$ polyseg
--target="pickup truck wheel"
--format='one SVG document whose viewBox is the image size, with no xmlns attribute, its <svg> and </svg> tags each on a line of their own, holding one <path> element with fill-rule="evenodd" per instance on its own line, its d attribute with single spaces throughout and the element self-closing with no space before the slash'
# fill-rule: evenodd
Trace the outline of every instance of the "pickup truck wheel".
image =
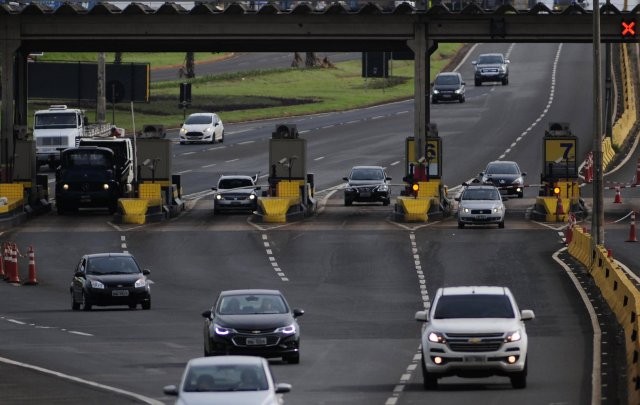
<svg viewBox="0 0 640 405">
<path fill-rule="evenodd" d="M 424 352 L 423 354 L 423 358 L 421 361 L 422 370 L 423 374 L 423 388 L 426 390 L 434 390 L 438 388 L 438 378 L 431 373 L 428 372 L 424 364 Z"/>
<path fill-rule="evenodd" d="M 523 371 L 510 375 L 511 384 L 514 389 L 522 389 L 526 388 L 527 370 L 527 363 L 525 360 L 525 366 L 523 370 Z"/>
</svg>

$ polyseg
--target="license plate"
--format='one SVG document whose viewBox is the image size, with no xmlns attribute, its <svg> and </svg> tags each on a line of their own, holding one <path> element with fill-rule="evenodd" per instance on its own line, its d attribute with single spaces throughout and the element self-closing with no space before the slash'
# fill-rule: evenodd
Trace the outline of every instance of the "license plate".
<svg viewBox="0 0 640 405">
<path fill-rule="evenodd" d="M 127 296 L 129 295 L 129 291 L 127 290 L 113 290 L 112 292 L 112 296 L 119 296 L 119 297 L 123 296 Z"/>
<path fill-rule="evenodd" d="M 362 197 L 370 197 L 371 195 L 371 193 L 369 192 L 361 192 L 360 195 Z"/>
<path fill-rule="evenodd" d="M 87 195 L 82 195 L 80 198 L 81 202 L 91 202 L 91 196 Z"/>
<path fill-rule="evenodd" d="M 246 344 L 249 345 L 266 345 L 267 341 L 268 340 L 264 337 L 248 337 L 250 338 L 246 338 Z"/>
<path fill-rule="evenodd" d="M 465 356 L 464 360 L 465 362 L 474 363 L 481 363 L 486 361 L 486 357 L 484 356 Z"/>
<path fill-rule="evenodd" d="M 486 215 L 478 215 L 477 214 L 476 219 L 481 220 L 485 220 L 487 218 Z"/>
<path fill-rule="evenodd" d="M 452 95 L 450 94 L 443 94 L 443 96 L 442 94 L 443 98 L 451 98 Z"/>
</svg>

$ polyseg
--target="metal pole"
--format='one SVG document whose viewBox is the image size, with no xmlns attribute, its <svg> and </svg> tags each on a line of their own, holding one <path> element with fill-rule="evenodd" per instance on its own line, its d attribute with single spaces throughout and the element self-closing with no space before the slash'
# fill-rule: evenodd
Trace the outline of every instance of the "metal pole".
<svg viewBox="0 0 640 405">
<path fill-rule="evenodd" d="M 602 115 L 601 84 L 600 33 L 600 10 L 598 2 L 596 0 L 593 5 L 593 64 L 594 68 L 593 75 L 594 109 L 593 145 L 594 155 L 593 207 L 592 224 L 592 244 L 599 245 L 604 244 L 604 231 L 602 227 L 604 220 L 602 187 L 603 183 L 602 150 Z"/>
</svg>

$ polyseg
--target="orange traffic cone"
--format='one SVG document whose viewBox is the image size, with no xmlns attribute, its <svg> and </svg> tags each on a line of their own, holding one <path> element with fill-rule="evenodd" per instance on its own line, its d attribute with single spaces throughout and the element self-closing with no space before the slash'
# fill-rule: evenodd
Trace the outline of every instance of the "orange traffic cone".
<svg viewBox="0 0 640 405">
<path fill-rule="evenodd" d="M 575 215 L 572 213 L 569 214 L 569 219 L 567 227 L 565 229 L 565 242 L 568 246 L 572 241 L 573 231 L 573 228 L 576 222 L 575 219 Z"/>
<path fill-rule="evenodd" d="M 12 243 L 10 248 L 11 254 L 11 260 L 12 264 L 11 266 L 12 268 L 11 273 L 9 276 L 9 283 L 15 283 L 19 284 L 20 282 L 18 267 L 17 254 L 18 254 L 17 247 L 15 243 Z"/>
<path fill-rule="evenodd" d="M 37 285 L 38 283 L 36 276 L 35 255 L 32 246 L 29 246 L 28 255 L 29 259 L 28 270 L 28 280 L 23 284 L 28 285 Z"/>
<path fill-rule="evenodd" d="M 559 221 L 561 220 L 564 221 L 564 216 L 565 214 L 562 202 L 560 195 L 559 194 L 557 198 L 556 215 L 556 220 Z"/>
<path fill-rule="evenodd" d="M 614 199 L 614 203 L 618 203 L 616 204 L 622 203 L 622 201 L 620 191 L 620 187 L 618 186 L 616 186 L 615 191 L 616 189 L 616 194 Z"/>
<path fill-rule="evenodd" d="M 630 219 L 631 217 L 630 229 L 629 238 L 626 242 L 638 242 L 636 233 L 635 218 L 635 212 L 633 212 L 632 211 Z"/>
</svg>

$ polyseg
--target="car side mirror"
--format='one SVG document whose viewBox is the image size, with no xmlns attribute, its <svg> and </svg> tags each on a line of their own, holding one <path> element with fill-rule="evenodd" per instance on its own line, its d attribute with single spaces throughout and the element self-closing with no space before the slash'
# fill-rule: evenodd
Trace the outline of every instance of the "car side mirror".
<svg viewBox="0 0 640 405">
<path fill-rule="evenodd" d="M 150 274 L 150 270 L 148 269 L 143 269 L 142 274 L 144 275 L 148 275 Z"/>
<path fill-rule="evenodd" d="M 216 191 L 217 191 L 217 187 L 211 187 L 211 190 Z"/>
<path fill-rule="evenodd" d="M 522 310 L 521 313 L 521 320 L 526 321 L 535 319 L 535 315 L 533 311 L 531 310 Z"/>
<path fill-rule="evenodd" d="M 257 191 L 261 190 L 261 186 L 256 186 L 254 189 Z"/>
<path fill-rule="evenodd" d="M 459 202 L 460 201 L 460 197 L 454 197 L 454 200 Z"/>
<path fill-rule="evenodd" d="M 84 273 L 85 272 L 80 271 L 76 271 L 74 274 L 75 277 L 83 278 L 85 276 Z"/>
<path fill-rule="evenodd" d="M 471 61 L 472 65 L 476 65 L 477 63 L 477 61 L 472 61 L 472 63 Z"/>
<path fill-rule="evenodd" d="M 173 396 L 177 396 L 178 394 L 178 390 L 176 386 L 174 385 L 170 385 L 163 387 L 163 390 L 164 394 Z"/>
<path fill-rule="evenodd" d="M 343 177 L 344 182 L 345 181 L 349 181 L 348 177 Z"/>
<path fill-rule="evenodd" d="M 461 85 L 466 85 L 466 83 L 467 82 L 463 81 L 462 80 Z"/>
<path fill-rule="evenodd" d="M 521 174 L 522 176 L 526 176 L 528 174 L 526 172 L 522 172 Z"/>
<path fill-rule="evenodd" d="M 505 59 L 505 63 L 508 64 L 510 63 L 510 60 L 507 59 L 506 61 Z"/>
<path fill-rule="evenodd" d="M 275 393 L 279 394 L 282 393 L 286 393 L 290 392 L 292 388 L 291 384 L 285 383 L 277 383 L 275 386 Z"/>
<path fill-rule="evenodd" d="M 388 181 L 391 181 L 393 179 L 390 177 L 386 177 L 387 182 Z"/>
<path fill-rule="evenodd" d="M 429 320 L 429 315 L 427 310 L 420 310 L 422 311 L 417 311 L 414 316 L 415 320 L 422 322 L 428 322 Z"/>
<path fill-rule="evenodd" d="M 211 310 L 208 310 L 201 313 L 202 317 L 209 319 L 211 318 L 212 312 Z"/>
<path fill-rule="evenodd" d="M 293 309 L 293 315 L 294 317 L 298 317 L 304 315 L 304 310 L 300 309 Z"/>
</svg>

